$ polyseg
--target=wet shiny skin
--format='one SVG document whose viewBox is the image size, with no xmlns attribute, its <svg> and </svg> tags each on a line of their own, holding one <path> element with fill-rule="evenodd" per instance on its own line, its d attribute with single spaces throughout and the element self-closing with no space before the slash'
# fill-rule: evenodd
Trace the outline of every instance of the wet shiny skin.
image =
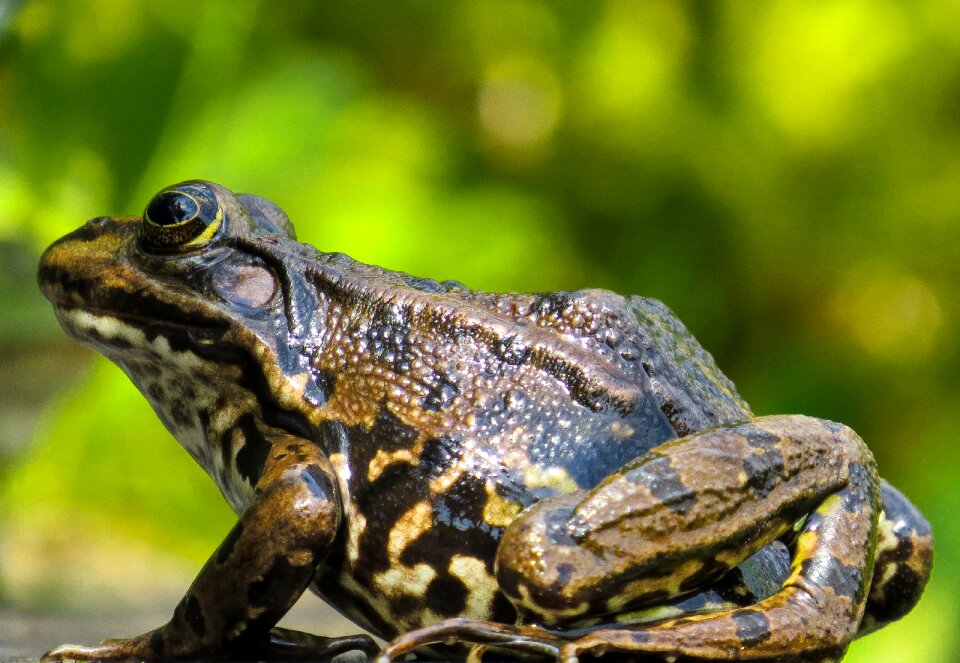
<svg viewBox="0 0 960 663">
<path fill-rule="evenodd" d="M 46 654 L 46 659 L 187 659 L 217 651 L 321 657 L 352 649 L 376 650 L 370 638 L 327 639 L 272 628 L 308 587 L 362 626 L 392 641 L 380 655 L 384 660 L 435 643 L 460 642 L 447 656 L 492 649 L 501 656 L 538 655 L 568 660 L 610 652 L 711 660 L 837 660 L 852 638 L 900 617 L 917 601 L 929 574 L 932 545 L 929 527 L 905 497 L 878 478 L 873 457 L 855 432 L 841 425 L 801 416 L 755 417 L 711 358 L 666 307 L 653 300 L 598 291 L 495 295 L 369 266 L 298 243 L 288 218 L 271 202 L 201 181 L 166 188 L 148 204 L 144 217 L 98 218 L 50 246 L 40 261 L 39 282 L 67 333 L 117 362 L 149 400 L 166 426 L 215 481 L 240 519 L 199 575 L 167 624 L 147 634 L 91 647 L 64 646 Z"/>
</svg>

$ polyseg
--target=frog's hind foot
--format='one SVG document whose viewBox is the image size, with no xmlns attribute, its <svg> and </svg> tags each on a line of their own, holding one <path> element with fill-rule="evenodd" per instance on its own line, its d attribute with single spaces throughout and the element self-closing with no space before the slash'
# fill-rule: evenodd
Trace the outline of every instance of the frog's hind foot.
<svg viewBox="0 0 960 663">
<path fill-rule="evenodd" d="M 347 652 L 356 651 L 363 652 L 369 660 L 378 652 L 379 647 L 371 637 L 365 634 L 337 637 L 326 637 L 283 628 L 276 627 L 271 629 L 268 641 L 251 647 L 241 647 L 239 642 L 234 648 L 247 659 L 262 661 L 325 661 Z"/>
<path fill-rule="evenodd" d="M 519 626 L 493 622 L 460 618 L 454 618 L 401 635 L 386 645 L 375 659 L 375 663 L 391 663 L 418 648 L 430 645 L 453 645 L 470 647 L 468 661 L 477 663 L 488 649 L 510 652 L 510 660 L 533 658 L 546 658 L 550 660 L 559 660 L 562 645 L 568 640 L 562 634 L 535 626 Z"/>
</svg>

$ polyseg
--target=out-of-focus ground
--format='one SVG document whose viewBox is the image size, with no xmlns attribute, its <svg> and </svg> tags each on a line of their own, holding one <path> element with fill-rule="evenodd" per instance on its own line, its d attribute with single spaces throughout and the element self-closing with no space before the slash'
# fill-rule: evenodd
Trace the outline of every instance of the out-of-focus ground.
<svg viewBox="0 0 960 663">
<path fill-rule="evenodd" d="M 109 606 L 101 606 L 100 611 L 83 613 L 25 612 L 5 608 L 0 610 L 0 622 L 3 626 L 3 637 L 0 641 L 0 662 L 21 661 L 36 661 L 43 652 L 62 644 L 94 644 L 107 637 L 122 637 L 139 634 L 155 628 L 168 620 L 175 602 L 167 610 L 154 607 L 144 610 L 128 609 L 121 611 L 111 610 Z M 280 624 L 285 627 L 329 636 L 348 635 L 360 632 L 351 622 L 315 597 L 306 595 L 288 614 Z"/>
</svg>

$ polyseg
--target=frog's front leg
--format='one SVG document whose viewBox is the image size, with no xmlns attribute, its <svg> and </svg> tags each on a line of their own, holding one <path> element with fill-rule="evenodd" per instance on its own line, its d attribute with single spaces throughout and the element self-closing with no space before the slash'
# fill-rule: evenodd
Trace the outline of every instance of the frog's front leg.
<svg viewBox="0 0 960 663">
<path fill-rule="evenodd" d="M 307 588 L 336 533 L 340 517 L 338 489 L 332 466 L 315 444 L 296 437 L 278 435 L 271 439 L 271 447 L 256 487 L 256 496 L 219 548 L 207 562 L 165 626 L 131 639 L 109 640 L 92 647 L 65 645 L 45 654 L 42 661 L 81 660 L 162 660 L 192 658 L 215 652 L 268 655 L 271 650 L 294 657 L 305 641 L 277 628 L 271 635 L 271 629 Z M 376 649 L 367 635 L 334 640 L 313 636 L 309 643 L 311 654 L 317 658 L 354 649 Z"/>
<path fill-rule="evenodd" d="M 778 593 L 754 606 L 664 621 L 598 629 L 577 638 L 551 636 L 544 639 L 567 662 L 585 653 L 615 652 L 720 661 L 748 659 L 817 661 L 841 654 L 858 629 L 871 579 L 880 505 L 879 484 L 872 455 L 854 431 L 836 424 L 800 416 L 761 417 L 736 425 L 718 427 L 666 443 L 604 480 L 597 488 L 545 500 L 526 511 L 506 529 L 498 550 L 497 575 L 502 590 L 519 609 L 525 622 L 566 625 L 591 616 L 619 613 L 634 606 L 657 604 L 705 585 L 775 538 L 792 535 L 799 519 L 807 517 L 799 529 L 791 575 Z M 487 644 L 503 628 L 477 624 L 475 640 Z M 531 649 L 526 637 L 516 643 L 520 649 Z M 402 643 L 407 649 L 416 639 L 412 633 Z M 470 631 L 461 624 L 460 637 Z"/>
</svg>

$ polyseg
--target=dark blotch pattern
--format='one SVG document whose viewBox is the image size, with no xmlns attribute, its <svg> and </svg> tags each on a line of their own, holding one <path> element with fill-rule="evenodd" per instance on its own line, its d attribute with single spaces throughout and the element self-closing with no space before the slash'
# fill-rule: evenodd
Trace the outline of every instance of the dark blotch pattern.
<svg viewBox="0 0 960 663">
<path fill-rule="evenodd" d="M 432 479 L 438 476 L 454 463 L 459 461 L 462 457 L 463 453 L 458 440 L 448 437 L 429 438 L 424 444 L 419 461 L 419 467 L 426 473 L 424 477 Z"/>
<path fill-rule="evenodd" d="M 525 346 L 521 340 L 514 336 L 507 336 L 497 340 L 493 343 L 492 349 L 495 356 L 506 364 L 511 365 L 519 365 L 525 362 L 529 354 L 529 348 Z"/>
<path fill-rule="evenodd" d="M 190 593 L 185 598 L 183 605 L 183 616 L 184 620 L 197 635 L 202 638 L 206 633 L 206 624 L 202 609 L 198 600 L 194 594 Z"/>
<path fill-rule="evenodd" d="M 771 636 L 769 619 L 761 612 L 756 610 L 746 609 L 733 612 L 732 619 L 737 625 L 736 635 L 746 647 L 754 646 L 768 640 Z"/>
<path fill-rule="evenodd" d="M 425 410 L 436 412 L 444 410 L 449 407 L 461 392 L 460 388 L 454 377 L 446 374 L 435 374 L 429 384 L 429 390 L 420 403 Z"/>
<path fill-rule="evenodd" d="M 761 430 L 753 430 L 746 435 L 746 442 L 759 452 L 746 457 L 743 462 L 744 471 L 747 476 L 746 488 L 758 499 L 763 499 L 771 492 L 776 485 L 778 478 L 784 473 L 784 458 L 776 446 L 780 438 L 776 434 Z"/>
<path fill-rule="evenodd" d="M 656 498 L 677 514 L 684 515 L 691 509 L 696 502 L 696 496 L 682 481 L 677 470 L 673 468 L 668 457 L 653 455 L 648 455 L 649 460 L 624 474 L 626 479 L 638 485 L 644 486 Z"/>
<path fill-rule="evenodd" d="M 485 523 L 483 515 L 486 493 L 483 482 L 475 477 L 466 475 L 459 478 L 442 498 L 433 503 L 433 526 L 423 533 L 404 550 L 400 560 L 407 566 L 425 562 L 438 569 L 449 567 L 449 557 L 455 552 L 449 546 L 449 541 L 459 541 L 470 549 L 485 550 L 489 553 L 480 557 L 487 562 L 487 570 L 492 573 L 496 544 L 501 534 L 501 530 Z"/>
<path fill-rule="evenodd" d="M 98 331 L 94 330 L 91 330 L 87 332 L 91 339 L 105 346 L 113 347 L 117 349 L 126 351 L 134 348 L 133 343 L 121 337 L 114 337 L 108 338 L 104 336 Z"/>
<path fill-rule="evenodd" d="M 779 442 L 780 438 L 777 434 L 757 428 L 752 428 L 746 435 L 746 439 L 748 444 L 759 449 L 765 450 L 774 446 Z"/>
<path fill-rule="evenodd" d="M 567 292 L 549 292 L 545 293 L 540 293 L 532 303 L 529 310 L 534 315 L 539 318 L 544 318 L 554 315 L 561 316 L 575 299 L 575 294 Z"/>
<path fill-rule="evenodd" d="M 409 595 L 401 589 L 386 596 L 375 580 L 376 575 L 396 563 L 387 555 L 387 544 L 391 531 L 401 516 L 420 501 L 430 500 L 433 514 L 432 526 L 406 546 L 400 560 L 403 565 L 427 564 L 443 577 L 453 555 L 466 550 L 487 562 L 487 572 L 492 574 L 496 549 L 502 530 L 483 521 L 483 511 L 486 500 L 485 479 L 464 475 L 440 495 L 429 494 L 428 481 L 442 473 L 463 454 L 463 441 L 450 437 L 438 437 L 427 440 L 417 464 L 392 463 L 371 482 L 366 472 L 354 472 L 350 478 L 349 492 L 356 508 L 366 517 L 366 526 L 359 540 L 359 562 L 349 570 L 357 583 L 386 600 L 391 613 L 408 617 L 424 606 L 422 597 Z M 347 427 L 346 432 L 357 467 L 367 467 L 378 449 L 410 448 L 419 434 L 383 410 L 371 430 L 361 426 Z M 340 606 L 363 615 L 376 633 L 389 636 L 395 634 L 396 624 L 383 619 L 359 597 L 344 597 L 342 588 L 338 586 L 329 590 L 341 593 L 336 597 Z M 500 621 L 512 622 L 517 614 L 506 600 L 495 603 L 500 608 L 488 617 Z M 342 562 L 344 538 L 339 537 L 323 567 L 331 568 Z"/>
<path fill-rule="evenodd" d="M 237 472 L 251 485 L 256 485 L 264 466 L 271 447 L 257 427 L 256 422 L 252 414 L 246 414 L 238 420 L 237 426 L 243 434 L 245 444 L 237 453 L 236 458 Z"/>
<path fill-rule="evenodd" d="M 237 542 L 243 534 L 243 525 L 241 520 L 233 527 L 219 547 L 216 554 L 216 563 L 222 564 L 230 557 Z"/>
<path fill-rule="evenodd" d="M 847 566 L 834 557 L 825 558 L 821 556 L 805 559 L 801 566 L 801 573 L 816 584 L 832 588 L 836 594 L 846 597 L 858 603 L 862 600 L 862 593 L 864 589 L 862 568 L 854 566 Z"/>
<path fill-rule="evenodd" d="M 368 351 L 371 356 L 390 367 L 395 374 L 403 374 L 409 371 L 411 362 L 415 355 L 415 349 L 410 339 L 411 329 L 410 317 L 393 305 L 387 304 L 378 307 L 374 313 L 365 333 L 368 341 Z"/>
<path fill-rule="evenodd" d="M 883 601 L 871 601 L 868 605 L 871 615 L 880 623 L 886 623 L 903 617 L 916 603 L 923 590 L 926 580 L 907 565 L 899 565 L 895 573 L 883 587 Z"/>
<path fill-rule="evenodd" d="M 425 597 L 426 607 L 438 614 L 447 617 L 455 617 L 461 614 L 465 608 L 469 590 L 461 580 L 448 574 L 442 574 L 434 578 L 428 586 Z"/>
<path fill-rule="evenodd" d="M 767 448 L 764 452 L 758 455 L 751 455 L 744 459 L 743 465 L 747 478 L 746 486 L 757 499 L 764 499 L 776 487 L 777 481 L 784 471 L 784 461 L 781 453 L 776 448 Z"/>
<path fill-rule="evenodd" d="M 885 482 L 881 482 L 882 501 L 885 518 L 894 524 L 893 535 L 898 539 L 895 547 L 887 548 L 878 554 L 874 570 L 875 581 L 867 606 L 867 615 L 881 625 L 900 618 L 910 611 L 919 599 L 927 581 L 932 560 L 931 533 L 929 523 L 910 501 L 897 490 Z"/>
<path fill-rule="evenodd" d="M 374 450 L 381 449 L 388 452 L 400 449 L 412 448 L 419 435 L 419 431 L 404 423 L 385 406 L 381 405 L 373 426 L 369 433 Z"/>
</svg>

